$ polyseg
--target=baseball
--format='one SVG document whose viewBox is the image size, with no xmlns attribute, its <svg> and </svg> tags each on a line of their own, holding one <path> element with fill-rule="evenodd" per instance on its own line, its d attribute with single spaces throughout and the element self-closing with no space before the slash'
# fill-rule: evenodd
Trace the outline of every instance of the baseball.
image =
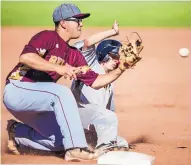
<svg viewBox="0 0 191 165">
<path fill-rule="evenodd" d="M 179 54 L 183 57 L 187 57 L 189 54 L 189 50 L 186 48 L 182 48 L 179 50 Z"/>
</svg>

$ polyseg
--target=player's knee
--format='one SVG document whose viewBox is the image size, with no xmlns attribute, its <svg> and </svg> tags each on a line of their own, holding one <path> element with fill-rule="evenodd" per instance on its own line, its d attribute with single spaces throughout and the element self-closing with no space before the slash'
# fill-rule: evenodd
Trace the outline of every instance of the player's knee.
<svg viewBox="0 0 191 165">
<path fill-rule="evenodd" d="M 10 96 L 5 97 L 7 96 L 5 96 L 3 101 L 5 106 L 9 111 L 14 111 L 12 112 L 16 111 L 15 112 L 22 110 L 24 106 L 19 99 L 15 99 L 15 97 L 13 97 L 9 95 Z"/>
<path fill-rule="evenodd" d="M 116 123 L 114 124 L 118 125 L 118 119 L 116 113 L 112 113 L 111 115 L 111 119 L 112 123 Z"/>
<path fill-rule="evenodd" d="M 111 111 L 107 111 L 107 115 L 105 115 L 106 117 L 107 122 L 109 123 L 118 125 L 118 119 L 116 113 L 115 113 Z"/>
</svg>

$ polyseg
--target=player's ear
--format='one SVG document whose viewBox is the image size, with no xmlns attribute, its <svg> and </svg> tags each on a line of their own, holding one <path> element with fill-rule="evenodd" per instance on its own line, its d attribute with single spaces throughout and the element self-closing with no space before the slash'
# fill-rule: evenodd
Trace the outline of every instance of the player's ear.
<svg viewBox="0 0 191 165">
<path fill-rule="evenodd" d="M 61 27 L 65 29 L 66 29 L 66 21 L 62 20 L 60 22 Z"/>
</svg>

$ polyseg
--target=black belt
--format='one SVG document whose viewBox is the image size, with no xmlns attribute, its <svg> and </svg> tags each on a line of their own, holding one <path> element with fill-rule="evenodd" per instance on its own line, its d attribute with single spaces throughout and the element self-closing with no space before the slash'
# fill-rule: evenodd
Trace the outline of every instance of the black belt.
<svg viewBox="0 0 191 165">
<path fill-rule="evenodd" d="M 25 76 L 26 77 L 33 80 L 33 81 L 38 82 L 54 82 L 54 81 L 51 76 L 47 73 L 42 71 L 34 70 L 31 70 L 27 71 L 27 72 Z"/>
</svg>

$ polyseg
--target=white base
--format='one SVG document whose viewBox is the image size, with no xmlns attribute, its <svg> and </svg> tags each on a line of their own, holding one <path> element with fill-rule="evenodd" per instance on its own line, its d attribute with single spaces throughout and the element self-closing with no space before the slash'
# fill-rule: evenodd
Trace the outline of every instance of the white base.
<svg viewBox="0 0 191 165">
<path fill-rule="evenodd" d="M 121 151 L 112 151 L 107 153 L 106 153 L 98 158 L 98 164 L 106 164 L 113 165 L 111 164 L 120 165 L 154 165 L 154 163 L 155 157 L 148 155 L 140 153 L 135 152 Z"/>
</svg>

